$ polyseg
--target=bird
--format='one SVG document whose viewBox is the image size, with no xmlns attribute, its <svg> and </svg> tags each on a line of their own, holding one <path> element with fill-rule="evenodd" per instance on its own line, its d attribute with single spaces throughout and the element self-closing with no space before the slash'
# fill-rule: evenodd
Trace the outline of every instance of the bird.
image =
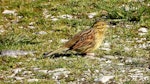
<svg viewBox="0 0 150 84">
<path fill-rule="evenodd" d="M 71 38 L 73 39 L 71 39 L 58 49 L 52 52 L 50 52 L 44 53 L 44 58 L 47 57 L 51 56 L 59 52 L 71 50 L 82 53 L 82 54 L 86 54 L 88 56 L 95 56 L 95 54 L 93 52 L 99 48 L 102 43 L 103 40 L 105 36 L 105 33 L 107 29 L 107 23 L 104 21 L 98 21 L 94 23 L 91 27 L 76 34 Z"/>
</svg>

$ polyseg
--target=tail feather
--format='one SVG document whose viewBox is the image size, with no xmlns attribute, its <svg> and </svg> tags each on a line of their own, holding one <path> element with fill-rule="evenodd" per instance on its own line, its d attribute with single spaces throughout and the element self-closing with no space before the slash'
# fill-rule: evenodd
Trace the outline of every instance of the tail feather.
<svg viewBox="0 0 150 84">
<path fill-rule="evenodd" d="M 63 51 L 66 51 L 70 48 L 66 48 L 62 47 L 63 48 L 60 48 L 56 50 L 51 52 L 47 52 L 43 54 L 44 59 L 45 58 L 51 56 L 55 54 Z"/>
</svg>

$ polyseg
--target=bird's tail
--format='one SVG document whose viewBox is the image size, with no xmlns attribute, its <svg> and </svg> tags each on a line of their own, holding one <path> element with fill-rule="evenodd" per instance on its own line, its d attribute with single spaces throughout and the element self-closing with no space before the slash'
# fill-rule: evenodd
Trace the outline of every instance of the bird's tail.
<svg viewBox="0 0 150 84">
<path fill-rule="evenodd" d="M 60 48 L 56 50 L 51 52 L 47 52 L 43 54 L 44 59 L 45 58 L 55 54 L 63 51 L 66 51 L 70 48 L 63 47 L 61 48 Z"/>
</svg>

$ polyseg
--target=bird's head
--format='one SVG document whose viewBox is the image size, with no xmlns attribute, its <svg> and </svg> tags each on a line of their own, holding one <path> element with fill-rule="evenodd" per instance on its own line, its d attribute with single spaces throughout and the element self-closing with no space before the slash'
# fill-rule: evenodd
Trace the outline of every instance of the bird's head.
<svg viewBox="0 0 150 84">
<path fill-rule="evenodd" d="M 93 26 L 93 28 L 94 28 L 99 31 L 102 31 L 103 32 L 104 30 L 105 32 L 108 26 L 107 23 L 102 21 L 100 21 L 96 22 Z"/>
</svg>

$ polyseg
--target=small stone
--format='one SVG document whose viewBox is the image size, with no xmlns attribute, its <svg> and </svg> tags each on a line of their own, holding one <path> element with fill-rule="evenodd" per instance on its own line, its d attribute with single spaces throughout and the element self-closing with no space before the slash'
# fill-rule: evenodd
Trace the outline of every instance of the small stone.
<svg viewBox="0 0 150 84">
<path fill-rule="evenodd" d="M 72 19 L 73 16 L 71 15 L 65 14 L 67 15 L 62 15 L 57 17 L 63 18 Z"/>
<path fill-rule="evenodd" d="M 26 81 L 31 82 L 38 82 L 40 80 L 36 79 L 29 79 Z"/>
<path fill-rule="evenodd" d="M 103 77 L 99 79 L 100 78 L 96 78 L 95 80 L 96 82 L 99 81 L 103 83 L 106 83 L 110 80 L 114 78 L 114 76 L 103 76 Z"/>
<path fill-rule="evenodd" d="M 48 40 L 49 43 L 53 42 L 53 40 Z"/>
<path fill-rule="evenodd" d="M 89 13 L 88 16 L 90 18 L 92 18 L 96 15 L 98 14 L 95 12 L 92 13 Z"/>
<path fill-rule="evenodd" d="M 112 49 L 108 48 L 106 48 L 104 47 L 99 49 L 106 51 L 110 51 Z"/>
<path fill-rule="evenodd" d="M 59 19 L 54 16 L 51 16 L 51 20 L 53 21 L 57 21 Z"/>
<path fill-rule="evenodd" d="M 109 64 L 113 62 L 109 60 L 108 60 L 105 62 Z"/>
<path fill-rule="evenodd" d="M 127 51 L 131 51 L 131 48 L 125 47 L 124 46 L 124 50 Z"/>
<path fill-rule="evenodd" d="M 63 43 L 64 43 L 68 41 L 68 39 L 61 39 L 60 42 Z"/>
<path fill-rule="evenodd" d="M 142 36 L 143 35 L 145 35 L 148 31 L 148 29 L 144 27 L 143 27 L 139 29 L 138 30 L 139 33 L 138 34 Z"/>
<path fill-rule="evenodd" d="M 39 31 L 41 32 L 37 32 L 37 34 L 44 35 L 46 35 L 48 33 L 44 31 Z"/>
<path fill-rule="evenodd" d="M 5 10 L 1 13 L 4 14 L 15 14 L 15 10 Z"/>
<path fill-rule="evenodd" d="M 110 47 L 110 43 L 106 42 L 102 44 L 104 45 L 102 46 L 106 47 Z"/>
<path fill-rule="evenodd" d="M 110 55 L 106 55 L 102 57 L 105 57 L 103 58 L 112 59 L 117 59 L 117 57 Z"/>
<path fill-rule="evenodd" d="M 34 71 L 40 70 L 40 68 L 35 68 L 37 67 L 33 68 Z"/>
<path fill-rule="evenodd" d="M 29 74 L 33 73 L 31 72 L 33 71 L 24 71 L 22 74 L 24 75 Z"/>
<path fill-rule="evenodd" d="M 22 71 L 24 69 L 22 68 L 17 68 L 12 70 L 14 74 L 16 74 Z"/>
<path fill-rule="evenodd" d="M 23 77 L 15 77 L 16 80 L 23 80 L 25 78 Z"/>
<path fill-rule="evenodd" d="M 86 56 L 95 56 L 95 53 L 86 53 Z"/>
<path fill-rule="evenodd" d="M 123 63 L 119 63 L 116 65 L 122 66 L 125 64 Z"/>
<path fill-rule="evenodd" d="M 37 70 L 40 72 L 47 74 L 48 72 L 48 70 Z"/>
<path fill-rule="evenodd" d="M 33 51 L 29 51 L 15 50 L 2 50 L 0 54 L 2 55 L 0 56 L 9 56 L 17 58 L 15 57 L 20 56 L 32 55 L 33 56 L 35 52 Z"/>
<path fill-rule="evenodd" d="M 96 74 L 97 73 L 101 72 L 99 70 L 95 70 Z"/>
</svg>

